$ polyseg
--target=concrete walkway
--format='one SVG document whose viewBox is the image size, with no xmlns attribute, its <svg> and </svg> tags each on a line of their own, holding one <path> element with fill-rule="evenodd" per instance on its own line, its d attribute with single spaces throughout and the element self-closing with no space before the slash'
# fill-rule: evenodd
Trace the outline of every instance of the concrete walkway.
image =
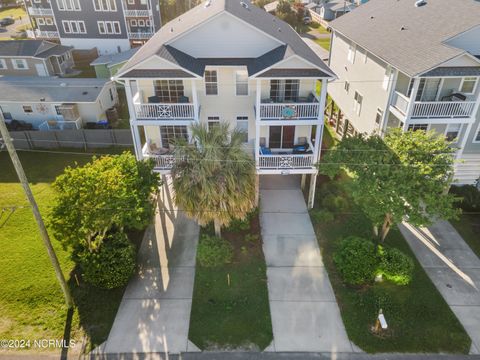
<svg viewBox="0 0 480 360">
<path fill-rule="evenodd" d="M 199 350 L 188 340 L 188 333 L 194 281 L 196 248 L 198 243 L 199 229 L 195 222 L 186 218 L 182 213 L 169 209 L 174 209 L 171 196 L 166 186 L 163 186 L 160 198 L 154 224 L 147 229 L 139 254 L 139 271 L 131 280 L 124 294 L 122 301 L 103 351 L 105 353 L 148 353 L 152 352 L 169 353 L 176 353 Z"/>
<path fill-rule="evenodd" d="M 315 234 L 300 187 L 299 176 L 262 175 L 260 186 L 260 217 L 263 241 L 263 248 L 267 265 L 268 288 L 274 340 L 266 351 L 288 352 L 292 351 L 345 352 L 353 352 L 352 345 L 348 339 L 328 276 L 323 264 Z"/>
<path fill-rule="evenodd" d="M 449 222 L 445 221 L 440 221 L 428 228 L 416 228 L 407 223 L 400 224 L 400 230 L 428 275 L 468 333 L 472 340 L 471 354 L 480 354 L 480 260 L 473 252 Z"/>
</svg>

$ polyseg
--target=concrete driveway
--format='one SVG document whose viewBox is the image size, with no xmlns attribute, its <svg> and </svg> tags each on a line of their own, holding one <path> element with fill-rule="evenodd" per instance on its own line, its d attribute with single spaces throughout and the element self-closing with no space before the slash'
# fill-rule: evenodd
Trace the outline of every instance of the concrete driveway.
<svg viewBox="0 0 480 360">
<path fill-rule="evenodd" d="M 480 260 L 473 252 L 449 222 L 445 221 L 440 221 L 428 228 L 420 228 L 414 227 L 407 223 L 400 224 L 400 230 L 406 239 L 421 264 L 434 284 L 464 327 L 472 340 L 471 354 L 480 354 Z"/>
<path fill-rule="evenodd" d="M 274 341 L 266 351 L 301 351 L 352 352 L 352 346 L 347 336 L 327 273 L 323 264 L 315 234 L 300 187 L 299 177 L 275 175 L 271 176 L 262 175 L 261 179 L 260 206 L 260 216 L 264 251 L 267 267 L 268 289 Z"/>
<path fill-rule="evenodd" d="M 188 341 L 188 334 L 194 282 L 196 251 L 199 233 L 198 225 L 183 214 L 175 210 L 170 193 L 167 186 L 163 186 L 154 223 L 146 232 L 139 254 L 139 265 L 138 272 L 131 280 L 126 290 L 108 338 L 102 349 L 102 353 L 150 353 L 156 352 L 168 354 L 200 350 Z"/>
</svg>

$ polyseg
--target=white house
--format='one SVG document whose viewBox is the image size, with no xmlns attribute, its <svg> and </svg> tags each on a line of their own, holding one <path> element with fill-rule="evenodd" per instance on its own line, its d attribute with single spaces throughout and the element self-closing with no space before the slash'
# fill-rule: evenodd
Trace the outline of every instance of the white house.
<svg viewBox="0 0 480 360">
<path fill-rule="evenodd" d="M 455 142 L 454 146 L 458 147 L 455 177 L 459 184 L 472 184 L 480 177 L 480 86 L 478 86 L 480 74 L 480 2 L 473 0 L 441 0 L 417 2 L 413 0 L 372 0 L 353 11 L 332 22 L 332 40 L 329 64 L 339 79 L 329 85 L 329 94 L 343 113 L 342 121 L 335 124 L 339 132 L 384 133 L 390 127 L 401 127 L 405 130 L 433 129 Z"/>
<path fill-rule="evenodd" d="M 255 159 L 258 174 L 311 174 L 311 184 L 315 185 L 323 127 L 323 116 L 328 80 L 334 78 L 333 73 L 288 24 L 247 2 L 238 0 L 210 0 L 201 4 L 167 24 L 133 56 L 114 78 L 125 85 L 137 158 L 155 157 L 158 171 L 168 174 L 174 161 L 170 144 L 171 140 L 177 137 L 189 138 L 189 125 L 197 121 L 213 126 L 220 121 L 227 121 L 232 128 L 245 130 L 245 148 Z M 140 131 L 144 131 L 146 142 L 141 144 Z M 322 81 L 321 94 L 316 83 Z M 313 204 L 313 191 L 308 204 Z"/>
<path fill-rule="evenodd" d="M 88 122 L 96 122 L 107 119 L 105 111 L 117 103 L 118 98 L 114 82 L 101 79 L 75 79 L 40 77 L 0 77 L 0 109 L 7 123 L 16 120 L 24 121 L 33 125 L 34 129 L 45 130 L 81 129 Z"/>
</svg>

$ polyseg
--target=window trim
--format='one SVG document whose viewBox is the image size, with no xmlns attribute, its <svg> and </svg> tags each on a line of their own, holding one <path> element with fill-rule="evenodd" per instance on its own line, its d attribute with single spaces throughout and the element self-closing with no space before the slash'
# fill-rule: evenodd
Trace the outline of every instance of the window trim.
<svg viewBox="0 0 480 360">
<path fill-rule="evenodd" d="M 145 21 L 143 19 L 139 19 L 138 22 L 138 27 L 145 27 Z M 143 23 L 143 25 L 140 24 Z"/>
<path fill-rule="evenodd" d="M 52 18 L 47 17 L 46 19 L 45 17 L 45 24 L 48 26 L 53 26 L 54 24 L 54 22 Z"/>
<path fill-rule="evenodd" d="M 448 131 L 449 126 L 456 125 L 460 125 L 457 136 L 452 142 L 452 144 L 457 144 L 459 141 L 459 136 L 460 136 L 463 129 L 463 123 L 447 123 L 446 127 L 445 128 L 444 135 L 446 139 Z"/>
<path fill-rule="evenodd" d="M 22 105 L 22 111 L 26 114 L 32 114 L 33 112 L 33 106 L 31 105 Z M 30 111 L 25 111 L 25 108 L 30 108 Z"/>
<path fill-rule="evenodd" d="M 116 1 L 114 0 L 107 0 L 107 8 L 104 8 L 102 0 L 92 0 L 93 5 L 95 13 L 96 12 L 117 12 L 117 8 Z M 114 6 L 114 8 L 111 7 L 112 3 Z M 96 5 L 98 1 L 98 8 Z"/>
<path fill-rule="evenodd" d="M 137 27 L 138 25 L 137 20 L 135 19 L 131 19 L 130 22 L 130 26 Z"/>
<path fill-rule="evenodd" d="M 29 70 L 29 68 L 27 60 L 19 58 L 15 58 L 11 59 L 11 61 L 12 64 L 14 69 L 17 70 Z M 25 65 L 24 66 L 23 68 L 17 67 L 17 65 L 16 61 L 23 61 L 21 62 Z"/>
<path fill-rule="evenodd" d="M 217 96 L 219 95 L 218 78 L 218 69 L 206 69 L 204 73 L 204 84 L 205 96 Z M 210 72 L 215 72 L 216 81 L 214 82 L 207 82 L 206 79 L 206 75 L 207 71 Z M 216 89 L 216 93 L 214 94 L 209 94 L 207 90 L 207 84 L 215 84 Z"/>
<path fill-rule="evenodd" d="M 462 79 L 458 91 L 466 95 L 471 95 L 475 94 L 479 81 L 479 77 L 469 76 L 465 77 L 462 77 Z M 475 78 L 475 82 L 473 87 L 472 92 L 466 92 L 462 91 L 462 88 L 464 84 L 466 78 Z"/>
<path fill-rule="evenodd" d="M 480 122 L 479 125 L 478 125 L 473 137 L 472 141 L 473 142 L 471 143 L 480 144 L 480 126 Z M 477 136 L 479 139 L 477 140 L 476 141 Z M 466 134 L 464 135 L 469 135 L 467 134 Z"/>
<path fill-rule="evenodd" d="M 247 126 L 246 132 L 244 132 L 246 135 L 246 141 L 242 142 L 246 145 L 249 141 L 249 133 L 248 129 L 249 125 L 249 117 L 245 115 L 237 115 L 235 119 L 235 129 L 239 128 L 238 127 L 238 122 L 244 122 L 248 125 Z"/>
<path fill-rule="evenodd" d="M 62 20 L 62 26 L 65 33 L 66 34 L 87 34 L 85 22 L 82 20 Z M 75 25 L 77 31 L 73 31 L 73 27 L 72 24 L 76 24 Z M 67 32 L 67 27 L 64 25 L 68 25 L 68 30 Z"/>
<path fill-rule="evenodd" d="M 431 124 L 429 123 L 412 123 L 407 126 L 407 131 L 411 130 L 408 128 L 412 127 L 411 131 L 418 131 L 415 129 L 412 128 L 416 126 L 427 125 L 427 128 L 423 131 L 430 131 L 431 129 Z M 422 129 L 417 129 L 420 130 Z"/>
<path fill-rule="evenodd" d="M 348 94 L 349 94 L 350 86 L 350 82 L 347 80 L 345 80 L 344 85 L 344 91 Z"/>
<path fill-rule="evenodd" d="M 45 25 L 45 19 L 40 17 L 38 18 L 36 18 L 37 24 L 42 26 Z"/>
<path fill-rule="evenodd" d="M 80 0 L 56 0 L 57 7 L 59 11 L 81 11 L 82 9 Z M 70 6 L 71 4 L 71 8 L 68 8 L 67 3 L 67 1 Z M 78 8 L 75 7 L 75 5 L 78 5 Z"/>
<path fill-rule="evenodd" d="M 238 70 L 234 71 L 235 95 L 238 96 L 248 96 L 250 95 L 249 82 L 248 71 L 246 70 Z M 239 73 L 240 72 L 246 74 L 246 82 L 243 82 L 239 83 L 237 78 L 237 73 Z M 246 85 L 246 94 L 239 94 L 238 91 L 238 86 L 239 84 L 242 85 Z M 217 81 L 218 83 L 218 79 L 217 77 Z"/>
<path fill-rule="evenodd" d="M 210 130 L 210 123 L 216 123 L 220 124 L 221 122 L 220 116 L 216 115 L 211 115 L 213 116 L 207 116 L 207 130 Z"/>
<path fill-rule="evenodd" d="M 354 96 L 354 104 L 353 108 L 354 112 L 357 116 L 361 116 L 361 112 L 363 105 L 364 96 L 358 91 L 356 89 Z M 361 97 L 361 102 L 358 102 L 357 99 L 357 95 Z"/>
<path fill-rule="evenodd" d="M 352 43 L 349 46 L 347 55 L 347 59 L 349 63 L 354 64 L 355 62 L 357 48 L 356 44 Z"/>
<path fill-rule="evenodd" d="M 376 110 L 375 121 L 375 125 L 379 127 L 381 126 L 384 115 L 384 111 L 380 108 L 377 108 Z M 377 116 L 378 115 L 380 115 L 380 121 L 378 123 L 376 122 Z"/>
<path fill-rule="evenodd" d="M 1 64 L 0 70 L 6 70 L 8 69 L 7 62 L 6 63 L 5 59 L 0 59 L 0 66 Z"/>
</svg>

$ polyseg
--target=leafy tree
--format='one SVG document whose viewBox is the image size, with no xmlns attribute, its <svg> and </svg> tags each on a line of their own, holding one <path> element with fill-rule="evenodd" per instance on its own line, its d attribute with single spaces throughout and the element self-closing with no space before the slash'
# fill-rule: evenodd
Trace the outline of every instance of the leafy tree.
<svg viewBox="0 0 480 360">
<path fill-rule="evenodd" d="M 344 170 L 353 176 L 349 186 L 353 200 L 365 213 L 373 223 L 375 235 L 383 242 L 391 226 L 406 219 L 414 226 L 425 226 L 430 224 L 432 219 L 436 217 L 448 219 L 456 216 L 458 212 L 453 206 L 456 198 L 446 192 L 452 182 L 455 149 L 443 138 L 434 132 L 413 131 L 403 132 L 398 128 L 388 133 L 383 141 L 378 135 L 367 137 L 360 135 L 345 138 L 334 148 L 326 153 L 319 166 L 321 172 L 332 178 Z"/>
<path fill-rule="evenodd" d="M 175 193 L 175 201 L 178 208 L 186 210 L 187 215 L 197 220 L 201 226 L 214 221 L 215 235 L 220 238 L 221 226 L 228 226 L 233 219 L 244 219 L 255 205 L 255 165 L 253 159 L 244 151 L 243 146 L 244 133 L 236 130 L 230 132 L 228 123 L 221 123 L 209 130 L 206 125 L 200 124 L 191 125 L 191 134 L 196 145 L 188 145 L 186 141 L 180 140 L 176 149 L 176 163 L 172 170 L 173 182 Z"/>
<path fill-rule="evenodd" d="M 158 188 L 159 182 L 158 175 L 152 172 L 153 164 L 149 162 L 137 162 L 135 158 L 131 153 L 126 152 L 120 155 L 99 157 L 82 167 L 69 167 L 53 182 L 53 187 L 56 192 L 55 204 L 49 218 L 49 223 L 55 237 L 60 240 L 63 244 L 72 246 L 75 253 L 86 249 L 93 252 L 100 246 L 108 231 L 114 227 L 121 232 L 124 228 L 135 229 L 142 229 L 147 226 L 154 212 L 154 207 L 151 195 Z"/>
<path fill-rule="evenodd" d="M 275 13 L 276 16 L 286 22 L 291 26 L 294 28 L 298 25 L 297 19 L 297 15 L 293 8 L 292 9 L 292 4 L 287 0 L 280 0 L 276 8 Z"/>
</svg>

